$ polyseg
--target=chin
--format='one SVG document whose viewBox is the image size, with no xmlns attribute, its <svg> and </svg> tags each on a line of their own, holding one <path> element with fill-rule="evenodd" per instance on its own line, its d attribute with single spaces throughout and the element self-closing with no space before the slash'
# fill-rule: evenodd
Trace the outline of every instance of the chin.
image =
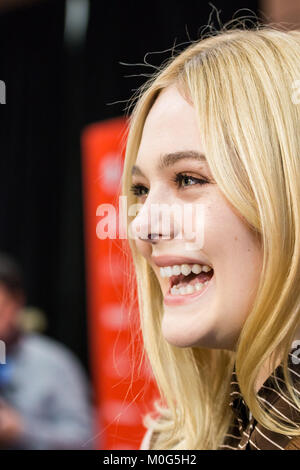
<svg viewBox="0 0 300 470">
<path fill-rule="evenodd" d="M 175 346 L 181 348 L 196 347 L 203 348 L 221 348 L 221 346 L 217 344 L 216 335 L 211 331 L 196 331 L 192 327 L 190 332 L 180 324 L 176 325 L 174 321 L 170 324 L 164 317 L 162 323 L 162 333 L 164 338 L 170 345 Z"/>
</svg>

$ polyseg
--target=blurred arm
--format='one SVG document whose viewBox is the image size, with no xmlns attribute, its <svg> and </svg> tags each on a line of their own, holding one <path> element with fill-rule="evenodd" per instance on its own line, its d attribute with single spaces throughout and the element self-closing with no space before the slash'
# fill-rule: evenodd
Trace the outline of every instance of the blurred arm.
<svg viewBox="0 0 300 470">
<path fill-rule="evenodd" d="M 43 397 L 37 408 L 37 413 L 27 413 L 22 415 L 23 429 L 16 443 L 20 448 L 29 449 L 91 449 L 96 441 L 93 438 L 97 431 L 95 429 L 95 415 L 90 397 L 90 387 L 81 365 L 71 358 L 67 356 L 60 358 L 59 365 L 55 365 L 51 368 L 47 366 L 47 372 L 50 376 L 50 380 L 47 381 L 48 391 L 47 396 Z"/>
</svg>

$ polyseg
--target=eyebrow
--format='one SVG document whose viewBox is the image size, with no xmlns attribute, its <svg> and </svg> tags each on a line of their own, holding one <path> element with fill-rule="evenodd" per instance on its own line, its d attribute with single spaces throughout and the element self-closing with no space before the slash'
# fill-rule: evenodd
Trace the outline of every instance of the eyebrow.
<svg viewBox="0 0 300 470">
<path fill-rule="evenodd" d="M 195 160 L 199 162 L 206 163 L 207 161 L 205 155 L 196 151 L 190 150 L 192 151 L 182 151 L 171 153 L 165 154 L 160 157 L 160 161 L 156 170 L 161 171 L 171 166 L 172 166 L 179 161 L 188 159 Z M 140 168 L 136 165 L 134 165 L 131 172 L 132 176 L 134 175 L 145 176 Z"/>
</svg>

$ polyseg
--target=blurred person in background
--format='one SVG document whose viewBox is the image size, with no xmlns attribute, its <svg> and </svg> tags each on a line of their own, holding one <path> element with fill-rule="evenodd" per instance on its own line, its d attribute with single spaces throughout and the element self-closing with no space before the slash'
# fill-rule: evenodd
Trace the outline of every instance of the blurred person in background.
<svg viewBox="0 0 300 470">
<path fill-rule="evenodd" d="M 58 449 L 92 449 L 94 429 L 94 416 L 91 389 L 82 366 L 73 353 L 60 343 L 39 333 L 26 331 L 22 326 L 22 310 L 26 303 L 26 296 L 21 269 L 18 264 L 12 257 L 0 253 L 0 335 L 1 345 L 0 368 L 0 449 L 31 449 L 35 450 Z"/>
</svg>

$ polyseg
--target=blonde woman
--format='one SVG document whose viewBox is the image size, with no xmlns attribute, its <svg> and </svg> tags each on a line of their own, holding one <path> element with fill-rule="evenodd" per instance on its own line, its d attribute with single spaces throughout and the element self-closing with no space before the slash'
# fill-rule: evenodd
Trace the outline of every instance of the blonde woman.
<svg viewBox="0 0 300 470">
<path fill-rule="evenodd" d="M 142 89 L 131 115 L 123 177 L 123 191 L 129 205 L 138 203 L 138 212 L 128 218 L 129 242 L 134 262 L 137 283 L 141 326 L 145 348 L 162 398 L 144 420 L 147 430 L 141 449 L 203 449 L 279 450 L 300 448 L 300 92 L 300 31 L 281 31 L 258 23 L 250 29 L 240 26 L 215 32 L 190 45 L 166 64 Z M 161 222 L 169 208 L 170 227 Z M 186 209 L 187 217 L 180 217 Z"/>
</svg>

